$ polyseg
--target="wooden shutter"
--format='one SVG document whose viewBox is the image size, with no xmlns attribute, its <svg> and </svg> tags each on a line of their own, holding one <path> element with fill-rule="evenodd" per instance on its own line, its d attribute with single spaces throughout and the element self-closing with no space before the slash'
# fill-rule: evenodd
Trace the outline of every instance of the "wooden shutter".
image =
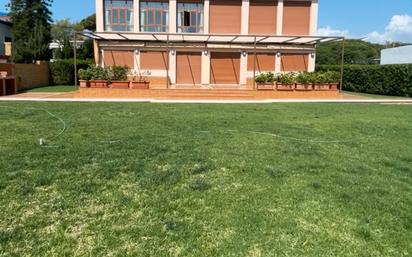
<svg viewBox="0 0 412 257">
<path fill-rule="evenodd" d="M 257 53 L 256 58 L 256 70 L 257 72 L 268 71 L 275 72 L 276 54 L 274 53 Z M 253 71 L 254 69 L 254 64 L 255 60 L 253 52 L 248 55 L 248 71 Z"/>
<path fill-rule="evenodd" d="M 239 34 L 241 31 L 241 10 L 242 0 L 210 0 L 210 15 L 209 19 L 210 27 L 210 33 L 216 33 Z"/>
<path fill-rule="evenodd" d="M 283 30 L 283 35 L 310 35 L 310 14 L 311 2 L 297 1 L 288 1 L 284 3 Z"/>
<path fill-rule="evenodd" d="M 211 53 L 211 84 L 239 84 L 240 62 L 240 53 L 214 52 L 216 53 Z"/>
<path fill-rule="evenodd" d="M 285 72 L 294 71 L 307 71 L 308 69 L 308 59 L 309 55 L 307 54 L 282 54 L 281 61 L 281 71 L 287 71 Z"/>
<path fill-rule="evenodd" d="M 176 78 L 177 84 L 193 84 L 191 85 L 201 84 L 201 52 L 177 52 L 176 61 Z"/>
<path fill-rule="evenodd" d="M 167 68 L 168 59 L 167 52 L 159 51 L 141 51 L 140 54 L 140 63 L 141 69 L 150 70 L 166 70 Z"/>
<path fill-rule="evenodd" d="M 125 66 L 129 68 L 129 69 L 133 69 L 134 67 L 134 51 L 128 50 L 104 50 L 104 65 L 107 66 Z"/>
<path fill-rule="evenodd" d="M 249 34 L 270 34 L 275 35 L 277 30 L 277 1 L 271 0 L 270 1 L 266 0 L 250 0 L 249 19 Z"/>
</svg>

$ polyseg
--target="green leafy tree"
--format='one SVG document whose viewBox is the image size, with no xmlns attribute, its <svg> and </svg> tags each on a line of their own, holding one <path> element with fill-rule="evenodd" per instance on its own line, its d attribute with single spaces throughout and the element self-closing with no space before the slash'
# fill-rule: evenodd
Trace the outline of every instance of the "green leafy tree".
<svg viewBox="0 0 412 257">
<path fill-rule="evenodd" d="M 51 0 L 11 0 L 9 5 L 10 9 L 10 14 L 13 25 L 12 30 L 15 38 L 13 46 L 13 53 L 12 60 L 17 63 L 31 63 L 36 60 L 49 60 L 51 56 L 51 52 L 49 49 L 49 45 L 51 41 L 51 21 L 52 23 L 50 7 L 53 1 Z"/>
<path fill-rule="evenodd" d="M 80 21 L 79 25 L 81 30 L 85 30 L 96 31 L 96 15 L 94 14 L 87 17 Z"/>
</svg>

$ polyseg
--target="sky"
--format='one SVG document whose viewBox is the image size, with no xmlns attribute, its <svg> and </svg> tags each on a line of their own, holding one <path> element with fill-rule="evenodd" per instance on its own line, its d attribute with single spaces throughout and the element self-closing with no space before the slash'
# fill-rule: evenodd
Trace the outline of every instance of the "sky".
<svg viewBox="0 0 412 257">
<path fill-rule="evenodd" d="M 319 0 L 319 35 L 343 35 L 350 38 L 366 38 L 366 40 L 377 43 L 384 43 L 388 41 L 400 41 L 408 43 L 412 43 L 412 0 Z M 54 0 L 52 9 L 54 20 L 68 18 L 72 21 L 78 21 L 87 16 L 95 12 L 95 0 Z M 4 7 L 8 0 L 0 0 L 0 11 L 5 9 Z"/>
</svg>

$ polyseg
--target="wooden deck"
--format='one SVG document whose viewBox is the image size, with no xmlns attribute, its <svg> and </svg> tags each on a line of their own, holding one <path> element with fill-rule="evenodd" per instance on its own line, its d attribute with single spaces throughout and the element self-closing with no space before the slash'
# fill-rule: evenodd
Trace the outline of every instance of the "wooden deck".
<svg viewBox="0 0 412 257">
<path fill-rule="evenodd" d="M 273 90 L 267 91 L 262 91 L 242 89 L 148 89 L 144 90 L 134 89 L 123 89 L 101 88 L 81 88 L 74 95 L 75 98 L 134 98 L 155 99 L 186 100 L 252 100 L 275 99 L 340 99 L 344 97 L 337 91 L 277 91 Z"/>
</svg>

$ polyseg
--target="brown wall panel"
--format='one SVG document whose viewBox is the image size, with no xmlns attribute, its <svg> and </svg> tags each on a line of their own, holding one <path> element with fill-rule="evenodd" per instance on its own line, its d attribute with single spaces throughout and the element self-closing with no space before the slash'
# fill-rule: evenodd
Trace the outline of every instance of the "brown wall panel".
<svg viewBox="0 0 412 257">
<path fill-rule="evenodd" d="M 177 84 L 190 84 L 194 85 L 197 84 L 201 84 L 201 52 L 177 52 L 176 61 L 176 80 Z"/>
<path fill-rule="evenodd" d="M 107 66 L 126 66 L 130 69 L 134 69 L 134 52 L 129 50 L 104 50 L 104 65 Z"/>
<path fill-rule="evenodd" d="M 276 54 L 274 53 L 257 53 L 256 58 L 256 70 L 257 72 L 266 71 L 270 71 L 275 72 Z M 248 63 L 247 68 L 248 66 L 248 71 L 253 71 L 254 69 L 254 64 L 255 60 L 253 52 L 248 55 Z"/>
<path fill-rule="evenodd" d="M 210 3 L 210 18 L 209 16 L 210 22 L 210 33 L 228 33 L 237 34 L 241 32 L 241 10 L 242 0 L 211 0 Z"/>
<path fill-rule="evenodd" d="M 150 70 L 166 70 L 167 68 L 168 59 L 167 52 L 157 51 L 141 51 L 140 54 L 140 63 L 141 69 Z"/>
<path fill-rule="evenodd" d="M 310 10 L 311 4 L 310 2 L 298 1 L 294 2 L 290 1 L 284 3 L 283 29 L 283 35 L 310 35 Z"/>
<path fill-rule="evenodd" d="M 277 1 L 254 0 L 250 0 L 249 19 L 249 34 L 271 34 L 275 35 L 277 30 L 276 28 L 277 24 Z"/>
<path fill-rule="evenodd" d="M 240 53 L 216 52 L 211 54 L 211 70 L 210 72 L 211 76 L 211 84 L 239 84 L 240 75 Z"/>
<path fill-rule="evenodd" d="M 281 71 L 307 71 L 308 69 L 308 54 L 282 54 L 281 61 Z"/>
</svg>

